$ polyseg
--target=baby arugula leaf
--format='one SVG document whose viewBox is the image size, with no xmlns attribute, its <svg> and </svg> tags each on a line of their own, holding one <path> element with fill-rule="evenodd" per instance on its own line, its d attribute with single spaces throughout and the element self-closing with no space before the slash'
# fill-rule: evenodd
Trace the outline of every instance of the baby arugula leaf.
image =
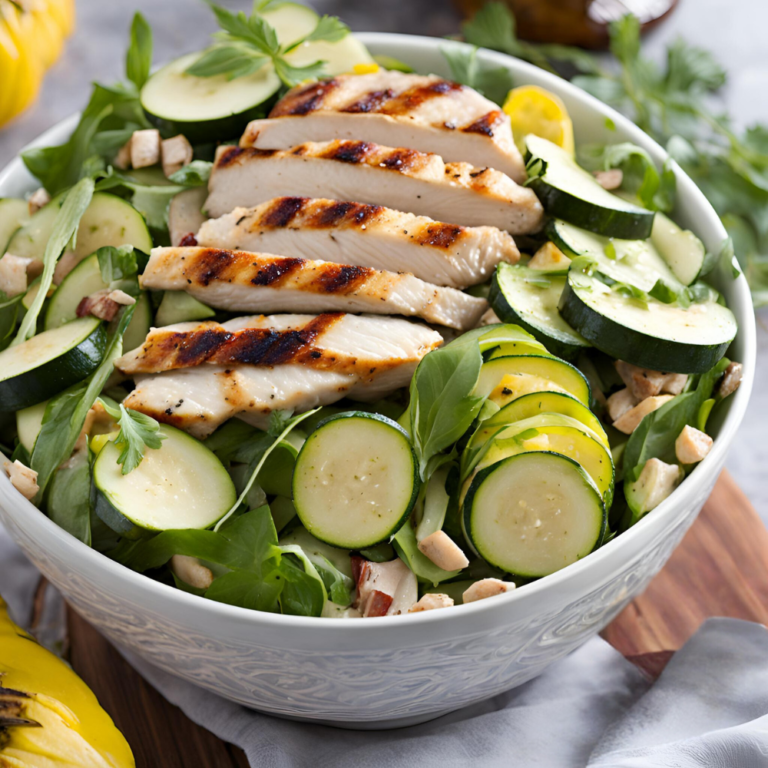
<svg viewBox="0 0 768 768">
<path fill-rule="evenodd" d="M 141 13 L 136 12 L 133 18 L 130 33 L 130 44 L 126 56 L 126 77 L 140 90 L 148 79 L 151 70 L 153 45 L 151 28 Z"/>
<path fill-rule="evenodd" d="M 76 235 L 80 221 L 91 201 L 94 190 L 94 181 L 86 177 L 76 184 L 68 193 L 56 217 L 52 231 L 47 243 L 43 257 L 43 272 L 40 278 L 39 289 L 29 309 L 25 315 L 12 345 L 22 344 L 36 333 L 37 319 L 52 283 L 56 263 L 67 245 Z"/>
<path fill-rule="evenodd" d="M 41 429 L 33 449 L 30 466 L 37 471 L 41 497 L 54 472 L 71 454 L 85 422 L 87 412 L 93 405 L 114 369 L 114 362 L 122 353 L 123 336 L 132 318 L 136 305 L 122 307 L 113 323 L 104 356 L 98 368 L 84 381 L 73 386 L 51 399 L 46 407 Z"/>
<path fill-rule="evenodd" d="M 506 67 L 495 67 L 484 64 L 477 59 L 477 47 L 459 43 L 448 46 L 442 46 L 441 52 L 448 63 L 451 70 L 451 76 L 457 82 L 474 88 L 496 103 L 502 103 L 514 83 L 511 73 Z"/>
<path fill-rule="evenodd" d="M 121 402 L 116 408 L 100 397 L 99 402 L 108 414 L 118 423 L 120 430 L 114 441 L 115 446 L 122 450 L 116 462 L 122 466 L 121 472 L 124 476 L 137 468 L 143 459 L 146 448 L 159 449 L 165 436 L 159 432 L 160 424 L 153 418 L 143 413 L 127 408 Z"/>
<path fill-rule="evenodd" d="M 281 43 L 275 30 L 261 14 L 262 6 L 257 6 L 249 17 L 242 10 L 236 14 L 207 0 L 221 29 L 215 36 L 219 43 L 209 49 L 186 70 L 187 74 L 199 77 L 210 77 L 224 75 L 230 80 L 254 73 L 270 62 L 276 74 L 286 86 L 291 87 L 304 80 L 322 76 L 325 62 L 317 61 L 304 66 L 294 66 L 284 57 L 306 42 L 316 41 L 337 42 L 350 31 L 338 18 L 323 16 L 309 34 L 287 44 Z"/>
</svg>

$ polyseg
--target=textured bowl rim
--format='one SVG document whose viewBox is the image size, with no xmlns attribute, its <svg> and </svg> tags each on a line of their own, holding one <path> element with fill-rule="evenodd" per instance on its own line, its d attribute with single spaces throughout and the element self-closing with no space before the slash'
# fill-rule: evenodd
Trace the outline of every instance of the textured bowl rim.
<svg viewBox="0 0 768 768">
<path fill-rule="evenodd" d="M 11 502 L 6 507 L 18 516 L 17 524 L 22 527 L 38 527 L 55 538 L 62 549 L 71 550 L 71 558 L 87 558 L 116 578 L 124 580 L 138 593 L 145 593 L 155 607 L 166 601 L 206 614 L 213 620 L 218 617 L 276 628 L 300 627 L 321 632 L 343 630 L 354 632 L 381 632 L 384 620 L 389 631 L 419 623 L 451 622 L 451 616 L 468 618 L 501 609 L 502 605 L 561 589 L 566 582 L 594 570 L 596 584 L 600 581 L 600 565 L 630 547 L 633 540 L 655 528 L 664 529 L 678 512 L 693 500 L 701 486 L 705 485 L 709 469 L 722 461 L 745 414 L 754 379 L 756 359 L 756 331 L 750 291 L 743 273 L 735 282 L 736 302 L 731 302 L 734 310 L 747 308 L 739 324 L 739 336 L 744 348 L 744 378 L 732 401 L 711 452 L 671 496 L 629 530 L 581 560 L 555 573 L 498 597 L 455 607 L 449 611 L 431 611 L 381 618 L 376 621 L 341 621 L 329 618 L 294 616 L 256 611 L 200 598 L 156 581 L 119 564 L 72 537 L 13 489 L 5 473 L 0 473 L 0 496 Z M 627 118 L 612 108 L 568 82 L 533 65 L 502 53 L 482 49 L 477 53 L 480 61 L 510 69 L 523 82 L 542 81 L 553 91 L 581 103 L 587 108 L 607 118 L 635 143 L 644 147 L 658 163 L 668 158 L 666 151 Z M 383 48 L 394 45 L 418 55 L 447 43 L 444 39 L 400 34 L 367 32 L 355 35 L 372 48 Z M 704 220 L 709 218 L 724 240 L 727 234 L 712 206 L 683 170 L 672 162 L 681 196 L 690 196 Z M 43 146 L 64 140 L 74 128 L 79 117 L 75 114 L 53 126 L 24 148 Z M 5 185 L 24 168 L 18 155 L 0 173 L 0 196 Z"/>
</svg>

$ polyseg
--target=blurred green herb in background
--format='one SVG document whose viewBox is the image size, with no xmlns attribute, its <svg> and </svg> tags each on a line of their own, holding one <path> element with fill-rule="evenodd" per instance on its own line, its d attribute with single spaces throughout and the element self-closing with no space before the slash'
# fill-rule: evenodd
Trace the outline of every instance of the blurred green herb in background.
<svg viewBox="0 0 768 768">
<path fill-rule="evenodd" d="M 740 133 L 734 129 L 729 115 L 718 110 L 714 96 L 727 80 L 727 73 L 709 52 L 680 39 L 668 46 L 666 61 L 661 65 L 641 55 L 639 21 L 629 14 L 610 26 L 611 50 L 615 58 L 611 66 L 602 66 L 595 56 L 579 49 L 552 45 L 536 45 L 516 39 L 514 16 L 503 3 L 493 2 L 486 5 L 461 28 L 466 41 L 475 46 L 497 50 L 522 58 L 550 71 L 570 76 L 574 83 L 625 114 L 663 146 L 691 177 L 710 200 L 734 242 L 736 253 L 751 287 L 755 306 L 768 305 L 768 126 L 758 124 Z"/>
</svg>

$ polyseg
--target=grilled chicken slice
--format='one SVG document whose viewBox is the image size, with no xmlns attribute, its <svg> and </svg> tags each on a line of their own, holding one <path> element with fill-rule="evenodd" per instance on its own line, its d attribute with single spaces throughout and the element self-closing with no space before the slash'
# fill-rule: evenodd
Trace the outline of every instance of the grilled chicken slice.
<svg viewBox="0 0 768 768">
<path fill-rule="evenodd" d="M 504 174 L 489 168 L 476 168 L 465 163 L 444 163 L 440 156 L 410 149 L 394 148 L 358 141 L 334 141 L 321 143 L 305 143 L 288 150 L 265 150 L 225 146 L 219 147 L 209 182 L 209 196 L 205 205 L 208 216 L 219 216 L 239 206 L 255 206 L 277 196 L 296 195 L 312 197 L 321 195 L 340 200 L 352 200 L 381 205 L 467 226 L 492 225 L 515 234 L 532 232 L 540 226 L 543 213 L 541 204 L 532 190 L 518 185 Z"/>
<path fill-rule="evenodd" d="M 234 415 L 258 427 L 266 428 L 272 410 L 289 409 L 299 412 L 350 397 L 360 400 L 376 400 L 408 384 L 418 363 L 427 353 L 442 343 L 441 335 L 424 326 L 395 318 L 359 316 L 338 313 L 315 315 L 288 315 L 241 317 L 220 325 L 213 322 L 187 323 L 151 330 L 143 346 L 115 361 L 118 369 L 134 378 L 136 387 L 123 404 L 187 431 L 200 439 L 205 437 Z"/>
<path fill-rule="evenodd" d="M 485 299 L 474 297 L 452 288 L 442 288 L 431 285 L 409 274 L 400 274 L 363 267 L 268 254 L 195 247 L 154 248 L 141 280 L 142 288 L 186 292 L 210 306 L 240 312 L 288 312 L 300 310 L 314 312 L 343 311 L 412 316 L 460 330 L 473 328 L 488 306 Z"/>
<path fill-rule="evenodd" d="M 300 254 L 308 258 L 367 267 L 395 272 L 408 272 L 433 284 L 462 288 L 488 280 L 499 261 L 517 263 L 520 255 L 512 236 L 493 227 L 468 228 L 369 204 L 282 196 L 250 209 L 239 208 L 219 218 L 206 221 L 197 232 L 197 242 L 203 246 L 291 255 Z"/>
<path fill-rule="evenodd" d="M 514 142 L 509 118 L 500 108 L 473 89 L 432 75 L 426 76 L 381 70 L 368 75 L 343 75 L 294 88 L 273 108 L 268 119 L 256 120 L 249 124 L 241 140 L 241 146 L 265 149 L 286 149 L 303 142 L 347 139 L 401 146 L 438 154 L 448 162 L 463 161 L 478 167 L 491 167 L 504 173 L 520 183 L 525 179 L 524 163 Z"/>
</svg>

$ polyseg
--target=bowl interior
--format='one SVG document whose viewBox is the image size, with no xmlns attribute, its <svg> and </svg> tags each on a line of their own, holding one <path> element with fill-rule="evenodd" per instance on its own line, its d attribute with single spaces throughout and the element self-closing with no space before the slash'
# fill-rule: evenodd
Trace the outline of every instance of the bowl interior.
<svg viewBox="0 0 768 768">
<path fill-rule="evenodd" d="M 708 467 L 720 467 L 745 411 L 754 378 L 755 360 L 755 324 L 749 288 L 743 275 L 735 281 L 721 270 L 712 276 L 716 287 L 724 293 L 739 324 L 739 333 L 728 354 L 745 364 L 743 384 L 714 423 L 718 438 L 708 457 L 670 497 L 634 527 L 584 559 L 548 577 L 490 601 L 481 601 L 449 611 L 437 611 L 387 618 L 385 636 L 406 624 L 452 621 L 460 616 L 476 619 L 505 603 L 534 600 L 545 590 L 575 591 L 574 582 L 586 580 L 599 568 L 614 567 L 626 553 L 650 539 L 651 532 L 672 524 L 678 508 L 694 497 L 696 488 L 704 485 Z M 329 631 L 340 624 L 335 620 L 265 614 L 196 598 L 124 568 L 69 536 L 15 491 L 4 473 L 0 473 L 0 497 L 4 513 L 45 545 L 67 554 L 67 558 L 92 573 L 102 572 L 136 599 L 178 611 L 189 610 L 214 622 L 217 617 L 248 625 L 295 626 Z M 553 91 L 563 99 L 573 119 L 577 143 L 630 141 L 645 148 L 659 165 L 666 159 L 665 151 L 623 116 L 569 83 L 534 66 L 499 53 L 482 50 L 477 54 L 481 62 L 509 68 L 517 84 L 535 84 Z M 450 70 L 440 48 L 462 44 L 430 38 L 378 33 L 359 34 L 374 54 L 389 54 L 413 66 L 417 71 L 450 77 Z M 718 248 L 727 234 L 707 199 L 675 163 L 678 186 L 677 206 L 673 216 L 683 225 L 693 229 L 711 251 Z M 17 157 L 0 174 L 0 196 L 22 196 L 38 186 Z M 76 124 L 77 116 L 70 117 L 36 139 L 31 146 L 44 146 L 64 142 Z M 381 622 L 344 622 L 347 631 L 382 632 Z"/>
</svg>

